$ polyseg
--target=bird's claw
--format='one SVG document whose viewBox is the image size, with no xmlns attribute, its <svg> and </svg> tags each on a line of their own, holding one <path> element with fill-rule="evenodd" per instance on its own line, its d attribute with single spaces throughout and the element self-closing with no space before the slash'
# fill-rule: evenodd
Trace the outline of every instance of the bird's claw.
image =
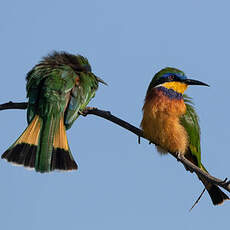
<svg viewBox="0 0 230 230">
<path fill-rule="evenodd" d="M 79 110 L 78 113 L 78 114 L 83 116 L 87 116 L 89 111 L 91 110 L 95 110 L 98 108 L 94 107 L 87 107 L 83 110 Z"/>
<path fill-rule="evenodd" d="M 189 166 L 184 164 L 182 161 L 183 155 L 182 153 L 178 152 L 177 151 L 176 156 L 177 161 L 178 161 L 182 162 L 184 166 L 186 170 L 191 172 L 192 173 L 195 171 L 190 167 Z"/>
<path fill-rule="evenodd" d="M 82 116 L 87 116 L 87 112 L 83 110 L 84 111 L 80 111 L 79 109 L 78 114 Z"/>
<path fill-rule="evenodd" d="M 179 152 L 177 152 L 176 155 L 177 161 L 181 161 L 182 157 L 182 154 Z"/>
</svg>

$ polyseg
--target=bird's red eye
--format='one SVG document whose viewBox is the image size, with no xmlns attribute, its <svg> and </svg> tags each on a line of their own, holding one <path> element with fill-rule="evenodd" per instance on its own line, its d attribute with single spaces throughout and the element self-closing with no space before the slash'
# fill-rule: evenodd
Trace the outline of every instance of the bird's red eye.
<svg viewBox="0 0 230 230">
<path fill-rule="evenodd" d="M 170 77 L 169 75 L 169 80 L 173 80 L 174 78 L 174 76 L 172 74 Z"/>
</svg>

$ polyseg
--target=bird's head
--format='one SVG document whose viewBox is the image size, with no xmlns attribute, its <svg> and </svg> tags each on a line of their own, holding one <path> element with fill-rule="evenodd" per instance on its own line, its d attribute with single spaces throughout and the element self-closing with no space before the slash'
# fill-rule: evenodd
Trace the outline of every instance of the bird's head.
<svg viewBox="0 0 230 230">
<path fill-rule="evenodd" d="M 72 55 L 75 60 L 73 62 L 72 68 L 77 72 L 82 72 L 90 74 L 94 76 L 98 82 L 103 83 L 101 84 L 107 85 L 107 83 L 101 79 L 102 78 L 96 76 L 96 75 L 92 73 L 92 70 L 87 58 L 84 57 L 80 55 Z"/>
<path fill-rule="evenodd" d="M 171 89 L 179 93 L 183 94 L 189 85 L 196 85 L 209 86 L 209 85 L 200 81 L 191 79 L 188 79 L 184 72 L 181 71 L 181 70 L 174 68 L 168 67 L 161 70 L 157 73 L 155 75 L 150 83 L 149 87 L 147 92 L 149 92 L 151 89 L 162 86 L 168 89 Z"/>
<path fill-rule="evenodd" d="M 43 58 L 43 59 L 38 66 L 48 66 L 52 68 L 57 68 L 61 66 L 65 66 L 66 65 L 71 67 L 75 72 L 79 74 L 84 73 L 92 75 L 96 78 L 97 81 L 107 85 L 103 80 L 92 73 L 91 65 L 90 64 L 88 60 L 88 59 L 81 55 L 75 55 L 65 52 L 60 52 L 54 51 L 47 56 Z"/>
</svg>

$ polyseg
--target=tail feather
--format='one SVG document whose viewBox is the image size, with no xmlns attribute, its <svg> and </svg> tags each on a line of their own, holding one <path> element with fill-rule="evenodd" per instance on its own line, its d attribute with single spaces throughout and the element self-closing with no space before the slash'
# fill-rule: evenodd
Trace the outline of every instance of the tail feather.
<svg viewBox="0 0 230 230">
<path fill-rule="evenodd" d="M 222 204 L 225 200 L 229 200 L 229 198 L 218 186 L 211 184 L 209 188 L 207 188 L 207 190 L 211 198 L 214 205 L 218 205 Z"/>
<path fill-rule="evenodd" d="M 33 120 L 22 134 L 10 148 L 3 153 L 1 158 L 5 159 L 8 161 L 18 165 L 25 165 L 23 166 L 34 168 L 34 159 L 36 155 L 36 152 L 39 138 L 40 130 L 40 123 L 39 116 L 35 116 Z"/>
<path fill-rule="evenodd" d="M 30 159 L 33 158 L 35 158 L 36 152 L 36 146 L 31 145 L 22 143 L 24 144 L 19 144 L 17 145 L 12 149 L 7 150 L 2 156 L 2 158 L 4 158 L 8 160 L 10 162 L 12 162 L 19 165 L 23 165 L 27 167 L 34 167 L 34 161 Z"/>
<path fill-rule="evenodd" d="M 41 172 L 47 172 L 51 170 L 50 165 L 51 167 L 51 161 L 53 148 L 54 134 L 57 129 L 58 129 L 57 124 L 58 126 L 58 118 L 53 115 L 50 115 L 50 116 L 43 118 L 41 124 L 42 122 L 41 128 L 39 142 L 39 147 L 37 150 L 36 158 L 35 163 L 35 170 Z"/>
<path fill-rule="evenodd" d="M 37 148 L 37 146 L 31 145 L 30 146 L 28 145 L 25 150 L 25 158 L 23 164 L 26 167 L 34 168 L 35 167 L 35 163 Z"/>
<path fill-rule="evenodd" d="M 72 156 L 70 152 L 64 150 L 59 148 L 54 148 L 56 149 L 53 149 L 52 159 L 51 163 L 51 167 L 52 169 L 65 170 L 70 170 L 77 169 L 78 167 Z"/>
<path fill-rule="evenodd" d="M 51 168 L 55 168 L 61 170 L 68 170 L 77 169 L 78 167 L 75 161 L 74 160 L 72 155 L 70 151 L 67 139 L 66 132 L 64 124 L 64 120 L 63 118 L 59 120 L 59 127 L 54 136 L 52 157 L 51 166 Z"/>
<path fill-rule="evenodd" d="M 212 201 L 214 205 L 218 205 L 222 204 L 225 200 L 229 200 L 229 197 L 216 185 L 209 182 L 204 178 L 200 176 L 198 176 L 198 177 L 204 185 L 209 194 Z M 203 166 L 202 164 L 203 170 L 204 168 L 206 172 L 207 171 Z"/>
<path fill-rule="evenodd" d="M 58 125 L 56 129 L 54 129 L 42 136 L 42 126 L 46 125 L 37 114 L 27 128 L 12 146 L 7 150 L 3 153 L 2 157 L 8 161 L 18 165 L 22 165 L 26 167 L 35 168 L 36 171 L 43 172 L 48 172 L 56 169 L 61 170 L 71 170 L 79 168 L 74 160 L 69 148 L 64 125 L 63 117 L 58 121 Z M 49 127 L 46 127 L 46 131 L 49 131 Z M 54 122 L 51 126 L 54 127 Z M 40 157 L 42 152 L 42 158 Z M 49 146 L 45 146 L 49 144 Z M 39 164 L 42 163 L 43 165 Z"/>
</svg>

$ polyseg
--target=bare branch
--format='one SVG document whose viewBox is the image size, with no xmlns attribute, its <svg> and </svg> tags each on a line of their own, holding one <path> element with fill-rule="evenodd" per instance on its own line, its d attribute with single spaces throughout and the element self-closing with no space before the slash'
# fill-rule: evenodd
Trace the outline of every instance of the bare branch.
<svg viewBox="0 0 230 230">
<path fill-rule="evenodd" d="M 0 105 L 0 110 L 15 109 L 26 109 L 27 107 L 27 103 L 25 102 L 18 103 L 14 103 L 11 101 L 7 103 L 5 103 Z"/>
<path fill-rule="evenodd" d="M 146 139 L 143 135 L 143 134 L 142 130 L 141 130 L 127 122 L 111 114 L 111 112 L 97 109 L 98 108 L 92 108 L 88 107 L 83 111 L 82 115 L 86 116 L 92 114 L 90 115 L 95 115 L 101 117 L 114 123 L 128 130 L 138 136 Z M 208 181 L 221 187 L 229 192 L 230 192 L 230 180 L 229 182 L 226 177 L 225 181 L 214 177 L 202 170 L 198 167 L 188 160 L 182 155 L 176 154 L 178 153 L 168 152 L 172 155 L 192 172 L 194 172 L 199 176 L 204 177 Z M 16 103 L 11 102 L 0 105 L 0 110 L 13 109 L 26 109 L 27 107 L 27 103 Z M 150 143 L 157 145 L 157 143 Z"/>
</svg>

